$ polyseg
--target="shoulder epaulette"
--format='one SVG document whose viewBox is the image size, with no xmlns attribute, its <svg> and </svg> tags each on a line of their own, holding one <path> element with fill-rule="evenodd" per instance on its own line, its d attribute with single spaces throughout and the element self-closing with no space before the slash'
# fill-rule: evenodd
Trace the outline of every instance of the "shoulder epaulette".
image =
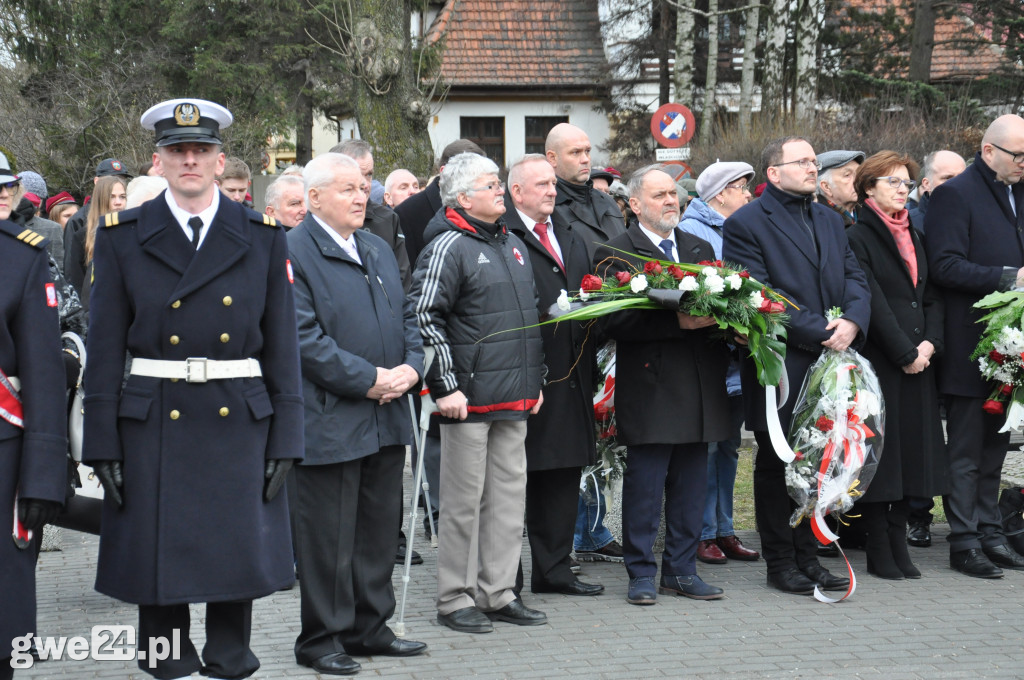
<svg viewBox="0 0 1024 680">
<path fill-rule="evenodd" d="M 16 234 L 13 234 L 18 240 L 36 248 L 44 248 L 48 242 L 45 236 L 28 228 L 20 228 Z"/>
<path fill-rule="evenodd" d="M 120 226 L 132 221 L 136 220 L 140 209 L 139 207 L 136 207 L 117 212 L 113 212 L 103 215 L 100 219 L 100 227 L 106 228 Z"/>
<path fill-rule="evenodd" d="M 263 224 L 268 226 L 275 227 L 279 226 L 276 219 L 266 214 L 262 214 L 261 216 Z"/>
<path fill-rule="evenodd" d="M 271 227 L 277 228 L 279 225 L 276 219 L 263 213 L 258 212 L 255 210 L 246 206 L 240 206 L 243 207 L 251 222 Z"/>
</svg>

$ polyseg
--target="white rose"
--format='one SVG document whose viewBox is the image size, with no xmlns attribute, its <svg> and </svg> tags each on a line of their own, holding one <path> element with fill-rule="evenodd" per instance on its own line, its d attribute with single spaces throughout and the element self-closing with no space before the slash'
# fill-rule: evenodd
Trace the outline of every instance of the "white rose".
<svg viewBox="0 0 1024 680">
<path fill-rule="evenodd" d="M 560 310 L 565 311 L 569 311 L 571 307 L 569 301 L 567 292 L 565 289 L 561 289 L 558 297 L 556 301 L 557 306 Z"/>
<path fill-rule="evenodd" d="M 726 277 L 726 281 L 729 285 L 732 290 L 738 290 L 743 286 L 742 278 L 737 274 L 733 274 Z"/>
<path fill-rule="evenodd" d="M 679 290 L 688 292 L 696 290 L 699 286 L 699 285 L 695 277 L 688 276 L 679 281 L 678 288 Z"/>
<path fill-rule="evenodd" d="M 724 292 L 725 280 L 717 274 L 712 274 L 704 276 L 704 285 L 709 291 L 716 294 Z"/>
<path fill-rule="evenodd" d="M 581 289 L 579 292 L 579 299 L 583 301 L 587 301 L 590 297 L 590 293 L 586 291 Z"/>
<path fill-rule="evenodd" d="M 714 276 L 718 276 L 718 269 L 711 267 L 706 267 L 702 270 L 701 274 L 706 277 Z"/>
<path fill-rule="evenodd" d="M 645 275 L 641 274 L 633 277 L 630 282 L 630 286 L 633 293 L 639 293 L 647 289 L 648 285 L 648 282 Z"/>
<path fill-rule="evenodd" d="M 759 291 L 754 291 L 750 296 L 750 303 L 755 309 L 759 309 L 765 300 Z"/>
</svg>

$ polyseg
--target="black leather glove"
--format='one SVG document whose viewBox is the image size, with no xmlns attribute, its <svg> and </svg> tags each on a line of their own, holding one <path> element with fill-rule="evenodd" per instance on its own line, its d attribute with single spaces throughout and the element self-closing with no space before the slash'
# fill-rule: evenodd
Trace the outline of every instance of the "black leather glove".
<svg viewBox="0 0 1024 680">
<path fill-rule="evenodd" d="M 123 486 L 123 480 L 122 465 L 121 461 L 112 460 L 114 461 L 98 461 L 93 464 L 93 468 L 104 489 L 105 497 L 113 500 L 118 507 L 123 507 L 123 501 L 122 492 Z"/>
<path fill-rule="evenodd" d="M 266 462 L 265 473 L 265 481 L 264 500 L 267 502 L 271 501 L 278 493 L 284 484 L 286 477 L 294 462 L 292 459 L 273 459 Z"/>
<path fill-rule="evenodd" d="M 41 531 L 44 525 L 53 522 L 59 514 L 62 507 L 61 503 L 48 500 L 28 498 L 23 498 L 18 500 L 18 517 L 25 529 L 34 532 Z"/>
</svg>

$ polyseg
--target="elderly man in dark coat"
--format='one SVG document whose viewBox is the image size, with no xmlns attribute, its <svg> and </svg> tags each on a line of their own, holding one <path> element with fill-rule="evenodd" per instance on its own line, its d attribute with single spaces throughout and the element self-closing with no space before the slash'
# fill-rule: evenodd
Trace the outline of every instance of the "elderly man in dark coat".
<svg viewBox="0 0 1024 680">
<path fill-rule="evenodd" d="M 295 469 L 295 496 L 292 501 L 301 592 L 302 628 L 294 647 L 298 662 L 325 674 L 348 674 L 360 668 L 348 655 L 410 656 L 426 649 L 424 643 L 397 639 L 386 623 L 396 608 L 391 576 L 398 537 L 393 528 L 400 523 L 405 446 L 413 442 L 409 406 L 404 394 L 418 383 L 423 371 L 422 344 L 411 303 L 404 299 L 399 265 L 387 242 L 361 228 L 366 208 L 365 182 L 355 161 L 338 153 L 318 155 L 303 171 L 309 212 L 301 224 L 288 234 L 295 286 L 305 406 L 306 457 Z"/>
<path fill-rule="evenodd" d="M 798 391 L 808 368 L 825 348 L 840 350 L 863 345 L 870 317 L 870 293 L 866 278 L 846 238 L 843 222 L 836 212 L 813 201 L 817 177 L 817 162 L 812 145 L 801 137 L 788 137 L 768 143 L 761 157 L 769 183 L 761 199 L 739 209 L 724 222 L 723 257 L 745 267 L 752 277 L 784 295 L 797 306 L 786 308 L 790 316 L 785 362 L 789 385 Z M 769 585 L 787 593 L 811 594 L 816 584 L 825 590 L 845 589 L 849 580 L 830 574 L 819 562 L 816 553 L 816 541 L 807 522 L 791 528 L 789 521 L 793 505 L 784 482 L 785 466 L 774 451 L 767 430 L 764 388 L 757 382 L 752 361 L 747 358 L 741 367 L 746 423 L 758 443 L 754 474 L 755 509 Z M 782 428 L 787 431 L 796 398 L 793 394 L 778 412 Z M 829 322 L 825 313 L 835 306 L 842 310 L 842 318 Z"/>
<path fill-rule="evenodd" d="M 219 130 L 233 120 L 227 109 L 203 100 L 179 99 L 156 105 L 142 116 L 143 127 L 157 130 L 154 163 L 169 183 L 168 191 L 137 208 L 105 216 L 97 235 L 86 375 L 84 462 L 93 466 L 105 489 L 96 589 L 104 594 L 139 605 L 140 650 L 161 638 L 181 637 L 180 659 L 139 659 L 140 668 L 160 679 L 186 676 L 201 669 L 211 677 L 244 678 L 260 667 L 249 645 L 252 601 L 294 583 L 287 501 L 280 489 L 293 461 L 303 456 L 302 408 L 297 331 L 285 233 L 272 219 L 221 197 L 213 179 L 224 167 Z M 188 637 L 191 602 L 206 602 L 207 641 L 201 659 Z M 126 352 L 133 357 L 127 384 L 122 385 Z"/>
<path fill-rule="evenodd" d="M 598 595 L 605 587 L 581 582 L 571 570 L 570 555 L 576 518 L 582 466 L 594 464 L 596 451 L 593 403 L 596 330 L 591 338 L 585 325 L 577 321 L 541 326 L 544 354 L 549 373 L 546 398 L 551 406 L 528 418 L 526 442 L 527 465 L 526 524 L 532 555 L 531 589 L 533 593 L 554 592 L 571 595 Z M 505 211 L 506 223 L 528 248 L 538 295 L 538 311 L 544 319 L 562 291 L 577 288 L 583 277 L 590 272 L 590 261 L 582 241 L 559 219 L 552 215 L 556 195 L 554 170 L 543 155 L 531 153 L 510 167 L 508 194 L 513 209 Z"/>
<path fill-rule="evenodd" d="M 705 583 L 696 572 L 696 552 L 701 533 L 707 481 L 707 444 L 727 438 L 730 427 L 725 379 L 730 354 L 726 344 L 709 336 L 717 322 L 711 317 L 694 317 L 681 312 L 637 310 L 609 315 L 604 328 L 616 342 L 616 408 L 619 441 L 627 445 L 628 462 L 623 481 L 623 548 L 629 580 L 627 602 L 638 605 L 655 605 L 657 565 L 653 551 L 664 499 L 666 534 L 659 591 L 704 600 L 722 598 L 723 590 Z M 595 262 L 599 275 L 608 276 L 624 271 L 634 274 L 643 270 L 644 261 L 632 254 L 676 262 L 714 261 L 714 249 L 708 242 L 677 229 L 680 211 L 675 181 L 658 165 L 640 168 L 629 181 L 630 207 L 640 220 L 596 252 Z"/>
<path fill-rule="evenodd" d="M 998 499 L 1001 470 L 1009 442 L 1010 433 L 999 433 L 1004 417 L 985 413 L 981 405 L 992 388 L 969 358 L 979 340 L 982 327 L 975 323 L 983 313 L 971 306 L 987 293 L 1019 287 L 1024 281 L 1024 187 L 1024 119 L 1013 114 L 998 117 L 987 129 L 972 166 L 934 190 L 925 220 L 925 243 L 933 281 L 941 287 L 946 303 L 945 331 L 946 351 L 940 358 L 939 389 L 946 403 L 951 489 L 943 501 L 949 523 L 950 567 L 970 576 L 993 579 L 1002 576 L 1001 568 L 1024 569 L 1024 558 L 1009 546 L 1002 527 Z"/>
<path fill-rule="evenodd" d="M 66 496 L 66 457 L 65 372 L 60 350 L 57 295 L 48 270 L 47 241 L 42 235 L 8 221 L 18 181 L 0 153 L 0 525 L 6 531 L 15 524 L 15 512 L 23 530 L 15 540 L 0 540 L 0 658 L 0 678 L 12 677 L 11 651 L 28 652 L 27 642 L 16 651 L 11 641 L 36 631 L 35 565 L 37 555 L 24 531 L 41 532 L 45 523 L 55 518 Z"/>
</svg>

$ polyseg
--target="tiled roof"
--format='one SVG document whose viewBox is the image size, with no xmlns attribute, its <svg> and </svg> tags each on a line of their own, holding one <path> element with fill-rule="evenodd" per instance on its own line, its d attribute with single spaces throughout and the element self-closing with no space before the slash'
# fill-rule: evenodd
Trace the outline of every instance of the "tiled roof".
<svg viewBox="0 0 1024 680">
<path fill-rule="evenodd" d="M 428 32 L 427 40 L 433 42 L 443 35 L 446 39 L 441 68 L 443 80 L 454 88 L 516 87 L 534 89 L 565 87 L 594 89 L 602 81 L 606 67 L 596 0 L 448 0 Z"/>
<path fill-rule="evenodd" d="M 963 14 L 955 14 L 949 17 L 937 16 L 934 35 L 935 45 L 932 55 L 930 81 L 935 82 L 979 79 L 1000 68 L 1013 67 L 1012 63 L 1003 56 L 1000 46 L 979 44 L 992 38 L 991 30 L 981 24 L 977 24 Z M 843 13 L 848 13 L 850 9 L 882 15 L 887 11 L 894 11 L 896 19 L 910 23 L 909 8 L 913 3 L 901 3 L 890 0 L 852 0 L 844 3 Z M 899 56 L 901 66 L 896 69 L 896 75 L 907 75 L 910 47 L 909 42 L 904 49 L 895 51 L 891 56 Z M 850 28 L 851 31 L 878 34 L 885 29 L 874 30 L 864 27 Z"/>
</svg>

